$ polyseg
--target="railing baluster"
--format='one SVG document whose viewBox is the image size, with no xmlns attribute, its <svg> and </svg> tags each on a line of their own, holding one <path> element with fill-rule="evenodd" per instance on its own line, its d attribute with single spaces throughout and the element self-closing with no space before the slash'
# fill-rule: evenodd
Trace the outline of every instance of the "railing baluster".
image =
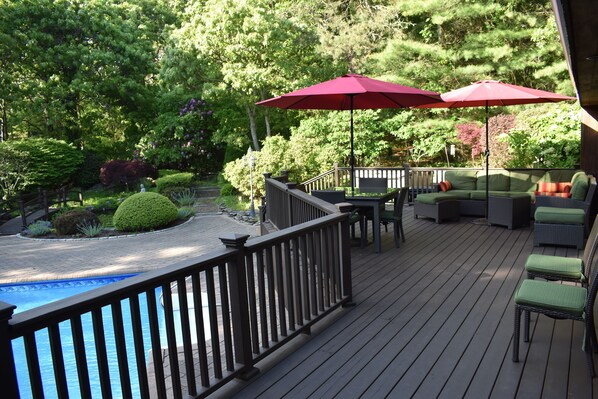
<svg viewBox="0 0 598 399">
<path fill-rule="evenodd" d="M 262 344 L 262 348 L 269 348 L 269 344 L 268 327 L 266 290 L 265 275 L 265 269 L 264 265 L 263 254 L 261 250 L 255 253 L 257 262 L 258 291 L 259 299 L 260 325 Z"/>
<path fill-rule="evenodd" d="M 134 294 L 129 298 L 129 302 L 132 324 L 133 336 L 136 361 L 136 373 L 138 377 L 141 398 L 145 398 L 150 396 L 145 355 L 145 350 L 142 326 L 141 315 L 139 300 L 139 294 Z"/>
<path fill-rule="evenodd" d="M 273 262 L 273 253 L 272 255 L 273 247 L 266 248 L 266 270 L 268 293 L 268 297 L 270 329 L 270 335 L 273 342 L 278 342 L 277 320 L 276 313 L 276 305 L 275 290 L 274 288 L 275 280 Z"/>
<path fill-rule="evenodd" d="M 54 376 L 56 384 L 57 393 L 59 397 L 64 398 L 68 397 L 68 388 L 65 371 L 65 365 L 63 356 L 60 332 L 58 324 L 51 324 L 48 328 L 51 353 Z"/>
<path fill-rule="evenodd" d="M 124 398 L 132 398 L 131 386 L 131 382 L 130 378 L 125 337 L 123 326 L 123 320 L 121 302 L 119 301 L 112 304 L 111 308 L 112 310 L 113 325 L 115 336 L 115 341 L 120 380 L 122 389 L 122 394 Z"/>
<path fill-rule="evenodd" d="M 34 398 L 43 398 L 44 394 L 39 362 L 35 333 L 31 333 L 24 335 L 24 339 L 25 351 L 27 360 L 29 376 L 32 393 Z"/>
<path fill-rule="evenodd" d="M 252 342 L 252 349 L 254 354 L 259 354 L 259 338 L 257 314 L 258 312 L 256 291 L 255 274 L 255 269 L 253 260 L 254 258 L 254 254 L 248 254 L 245 258 L 246 263 L 247 285 L 248 292 L 250 325 Z"/>
<path fill-rule="evenodd" d="M 212 351 L 214 371 L 215 378 L 220 379 L 222 378 L 222 364 L 221 357 L 219 333 L 218 314 L 216 305 L 215 284 L 213 271 L 211 268 L 206 271 L 206 285 L 208 300 L 208 307 L 210 322 L 210 330 Z"/>
<path fill-rule="evenodd" d="M 317 281 L 316 270 L 319 266 L 316 265 L 317 261 L 317 252 L 316 248 L 317 246 L 316 242 L 318 237 L 317 238 L 316 232 L 308 233 L 309 268 L 309 281 L 311 304 L 311 315 L 317 316 L 318 312 L 317 303 L 318 305 L 317 297 L 318 288 Z"/>
<path fill-rule="evenodd" d="M 292 238 L 291 244 L 292 258 L 290 267 L 293 278 L 293 295 L 292 295 L 294 306 L 292 310 L 296 316 L 295 323 L 301 326 L 304 324 L 303 318 L 302 305 L 301 274 L 300 258 L 299 239 L 297 238 Z"/>
<path fill-rule="evenodd" d="M 91 390 L 89 376 L 89 372 L 87 362 L 85 344 L 85 340 L 82 326 L 81 317 L 79 315 L 70 319 L 75 357 L 81 397 L 86 398 L 91 397 Z"/>
<path fill-rule="evenodd" d="M 177 285 L 179 309 L 181 324 L 184 353 L 186 378 L 187 383 L 188 395 L 197 395 L 197 389 L 195 381 L 195 374 L 193 352 L 191 337 L 190 324 L 189 309 L 187 297 L 187 286 L 185 277 L 180 277 L 177 281 Z"/>
<path fill-rule="evenodd" d="M 162 295 L 164 310 L 166 334 L 168 349 L 168 353 L 170 369 L 170 376 L 172 384 L 173 394 L 175 398 L 181 398 L 182 394 L 178 356 L 178 350 L 176 338 L 173 301 L 172 298 L 172 292 L 170 282 L 162 285 Z"/>
<path fill-rule="evenodd" d="M 96 353 L 102 394 L 102 398 L 112 398 L 112 394 L 107 354 L 102 312 L 102 308 L 97 308 L 92 311 L 92 320 L 94 335 Z"/>
<path fill-rule="evenodd" d="M 166 398 L 166 390 L 161 346 L 160 335 L 160 329 L 158 317 L 157 302 L 155 289 L 152 288 L 146 291 L 148 314 L 152 353 L 152 357 L 154 368 L 154 374 L 157 393 L 159 398 Z"/>
<path fill-rule="evenodd" d="M 303 279 L 301 284 L 302 288 L 302 295 L 303 299 L 302 303 L 303 307 L 303 318 L 308 321 L 311 320 L 310 307 L 310 300 L 309 277 L 308 252 L 307 235 L 303 235 L 299 237 L 300 245 L 301 259 L 300 259 L 302 270 Z"/>
<path fill-rule="evenodd" d="M 284 283 L 284 271 L 283 264 L 282 247 L 280 243 L 275 246 L 275 262 L 273 265 L 276 278 L 276 287 L 278 303 L 278 311 L 279 315 L 278 319 L 280 326 L 280 333 L 283 337 L 287 336 L 286 315 L 285 290 Z"/>
<path fill-rule="evenodd" d="M 283 246 L 284 250 L 283 262 L 281 266 L 281 270 L 284 270 L 283 279 L 286 283 L 284 288 L 285 292 L 285 300 L 288 317 L 288 329 L 292 331 L 295 330 L 296 323 L 295 318 L 294 300 L 293 277 L 291 262 L 291 250 L 290 241 L 286 241 Z"/>
<path fill-rule="evenodd" d="M 209 387 L 210 383 L 208 359 L 206 345 L 206 340 L 203 309 L 202 290 L 201 280 L 199 273 L 192 273 L 192 286 L 194 305 L 195 318 L 199 364 L 199 368 L 201 383 L 203 387 Z"/>
<path fill-rule="evenodd" d="M 222 317 L 223 334 L 225 349 L 225 355 L 227 367 L 227 370 L 231 371 L 234 370 L 234 364 L 233 349 L 231 331 L 230 305 L 228 291 L 228 279 L 225 265 L 221 264 L 218 268 L 220 290 L 220 294 Z"/>
<path fill-rule="evenodd" d="M 328 251 L 322 250 L 325 248 L 329 248 L 330 239 L 329 232 L 329 227 L 325 227 L 321 232 L 322 243 L 321 252 L 322 262 L 321 260 L 323 281 L 322 287 L 323 295 L 323 304 L 324 308 L 330 307 L 330 258 L 332 254 Z"/>
</svg>

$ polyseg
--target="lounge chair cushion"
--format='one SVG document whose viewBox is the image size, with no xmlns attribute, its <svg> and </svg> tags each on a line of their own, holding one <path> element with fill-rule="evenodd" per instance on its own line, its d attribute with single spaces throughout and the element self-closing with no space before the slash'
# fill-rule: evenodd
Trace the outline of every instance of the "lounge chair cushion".
<svg viewBox="0 0 598 399">
<path fill-rule="evenodd" d="M 515 302 L 520 305 L 525 305 L 568 313 L 578 317 L 583 316 L 587 295 L 587 290 L 581 287 L 542 281 L 532 280 L 524 280 L 517 292 L 515 296 Z"/>
<path fill-rule="evenodd" d="M 529 272 L 546 275 L 549 274 L 555 276 L 555 278 L 562 277 L 583 280 L 582 269 L 583 263 L 581 259 L 537 254 L 530 254 L 525 265 L 525 269 Z"/>
<path fill-rule="evenodd" d="M 505 171 L 492 171 L 488 174 L 489 188 L 490 191 L 509 191 L 510 187 L 510 179 L 508 171 L 504 170 Z M 486 175 L 485 171 L 480 171 L 477 175 L 477 180 L 476 189 L 485 191 L 486 187 Z"/>
<path fill-rule="evenodd" d="M 535 217 L 536 222 L 555 224 L 561 224 L 584 225 L 585 213 L 583 209 L 569 208 L 545 207 L 538 207 L 535 212 L 534 219 Z"/>
<path fill-rule="evenodd" d="M 451 182 L 453 189 L 460 190 L 475 190 L 477 181 L 477 170 L 457 170 L 455 171 L 447 171 L 445 175 L 445 179 Z"/>
<path fill-rule="evenodd" d="M 571 198 L 577 200 L 581 200 L 581 201 L 585 200 L 586 195 L 588 191 L 589 187 L 588 179 L 579 178 L 579 179 L 572 183 L 571 192 Z"/>
<path fill-rule="evenodd" d="M 415 201 L 419 202 L 423 204 L 435 205 L 436 203 L 448 200 L 457 200 L 457 197 L 450 194 L 446 194 L 441 192 L 441 193 L 418 194 Z"/>
</svg>

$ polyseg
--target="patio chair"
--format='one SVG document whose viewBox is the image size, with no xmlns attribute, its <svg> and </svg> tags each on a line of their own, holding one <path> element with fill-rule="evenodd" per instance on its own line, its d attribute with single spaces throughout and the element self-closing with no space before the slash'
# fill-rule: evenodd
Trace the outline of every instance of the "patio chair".
<svg viewBox="0 0 598 399">
<path fill-rule="evenodd" d="M 393 222 L 395 246 L 400 248 L 400 239 L 405 243 L 405 237 L 402 222 L 404 204 L 408 193 L 408 188 L 405 187 L 400 189 L 398 196 L 394 199 L 393 210 L 384 210 L 380 215 L 380 222 L 385 226 L 385 230 L 388 231 L 388 224 Z M 367 220 L 372 220 L 372 228 L 374 228 L 373 223 L 373 215 L 370 211 L 366 216 L 366 230 L 367 228 Z"/>
<path fill-rule="evenodd" d="M 584 338 L 582 348 L 586 354 L 588 368 L 591 378 L 595 376 L 593 357 L 593 352 L 598 350 L 598 345 L 595 332 L 593 308 L 598 288 L 597 268 L 595 258 L 587 271 L 589 277 L 588 288 L 545 281 L 541 281 L 528 279 L 524 280 L 517 290 L 514 298 L 515 306 L 514 334 L 512 360 L 517 363 L 519 359 L 520 320 L 522 312 L 533 312 L 546 315 L 556 319 L 565 319 L 582 321 L 584 325 Z M 524 342 L 529 342 L 530 318 L 525 316 L 524 325 Z"/>
<path fill-rule="evenodd" d="M 388 189 L 388 178 L 359 178 L 359 189 L 361 193 L 386 193 Z"/>
<path fill-rule="evenodd" d="M 355 225 L 359 223 L 361 237 L 360 238 L 361 243 L 360 244 L 363 248 L 366 244 L 367 237 L 366 230 L 366 219 L 359 213 L 358 209 L 353 209 L 350 214 L 349 219 L 352 237 L 355 239 L 356 234 L 355 229 Z M 344 191 L 336 190 L 312 190 L 311 195 L 332 204 L 336 204 L 346 202 L 346 196 Z"/>
<path fill-rule="evenodd" d="M 592 263 L 598 244 L 598 216 L 597 216 L 585 245 L 582 259 L 548 255 L 534 254 L 529 255 L 526 262 L 525 267 L 529 280 L 538 277 L 550 280 L 555 280 L 579 282 L 585 287 L 586 279 L 585 267 Z"/>
</svg>

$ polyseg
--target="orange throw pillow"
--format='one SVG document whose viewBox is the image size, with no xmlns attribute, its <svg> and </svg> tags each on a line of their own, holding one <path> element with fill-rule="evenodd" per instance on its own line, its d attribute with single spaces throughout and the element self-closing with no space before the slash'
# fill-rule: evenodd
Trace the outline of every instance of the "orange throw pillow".
<svg viewBox="0 0 598 399">
<path fill-rule="evenodd" d="M 538 192 L 549 193 L 554 193 L 558 192 L 558 183 L 543 182 L 539 182 L 538 185 Z"/>
<path fill-rule="evenodd" d="M 570 193 L 572 185 L 571 182 L 560 182 L 562 183 L 558 183 L 558 191 L 556 192 L 563 193 Z"/>
<path fill-rule="evenodd" d="M 439 183 L 439 188 L 440 186 L 441 191 L 445 192 L 452 189 L 452 184 L 447 180 L 448 181 L 443 181 Z"/>
</svg>

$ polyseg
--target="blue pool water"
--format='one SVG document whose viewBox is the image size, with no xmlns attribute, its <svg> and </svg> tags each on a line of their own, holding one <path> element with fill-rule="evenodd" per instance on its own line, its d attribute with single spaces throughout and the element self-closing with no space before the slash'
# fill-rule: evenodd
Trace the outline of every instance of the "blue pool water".
<svg viewBox="0 0 598 399">
<path fill-rule="evenodd" d="M 132 276 L 131 274 L 111 277 L 29 283 L 23 284 L 0 285 L 0 300 L 17 306 L 15 313 L 21 312 L 41 305 L 91 290 Z M 47 331 L 36 332 L 37 347 L 46 397 L 51 398 L 57 397 L 51 362 L 50 346 Z M 61 334 L 64 358 L 70 393 L 72 397 L 80 397 L 79 392 L 74 352 L 71 334 L 70 322 L 59 323 Z M 90 313 L 82 316 L 83 331 L 85 336 L 86 354 L 90 377 L 91 386 L 94 397 L 101 397 L 95 347 L 92 334 L 93 328 Z M 118 368 L 115 341 L 112 325 L 112 316 L 110 308 L 105 308 L 102 313 L 106 335 L 106 348 L 108 353 L 110 376 L 113 382 L 113 394 L 115 398 L 122 396 L 118 382 Z M 23 340 L 19 339 L 12 342 L 19 382 L 21 397 L 27 398 L 31 397 Z M 122 301 L 123 325 L 125 333 L 129 370 L 136 370 L 132 331 L 132 325 L 128 301 Z M 142 295 L 139 299 L 142 319 L 147 323 L 148 314 L 146 297 Z M 144 323 L 143 330 L 146 357 L 150 348 L 149 328 Z M 131 373 L 133 396 L 140 397 L 138 382 L 135 375 Z M 163 313 L 159 312 L 160 323 L 163 319 Z M 159 298 L 160 292 L 156 291 L 156 297 Z M 163 308 L 158 304 L 157 309 Z"/>
</svg>

